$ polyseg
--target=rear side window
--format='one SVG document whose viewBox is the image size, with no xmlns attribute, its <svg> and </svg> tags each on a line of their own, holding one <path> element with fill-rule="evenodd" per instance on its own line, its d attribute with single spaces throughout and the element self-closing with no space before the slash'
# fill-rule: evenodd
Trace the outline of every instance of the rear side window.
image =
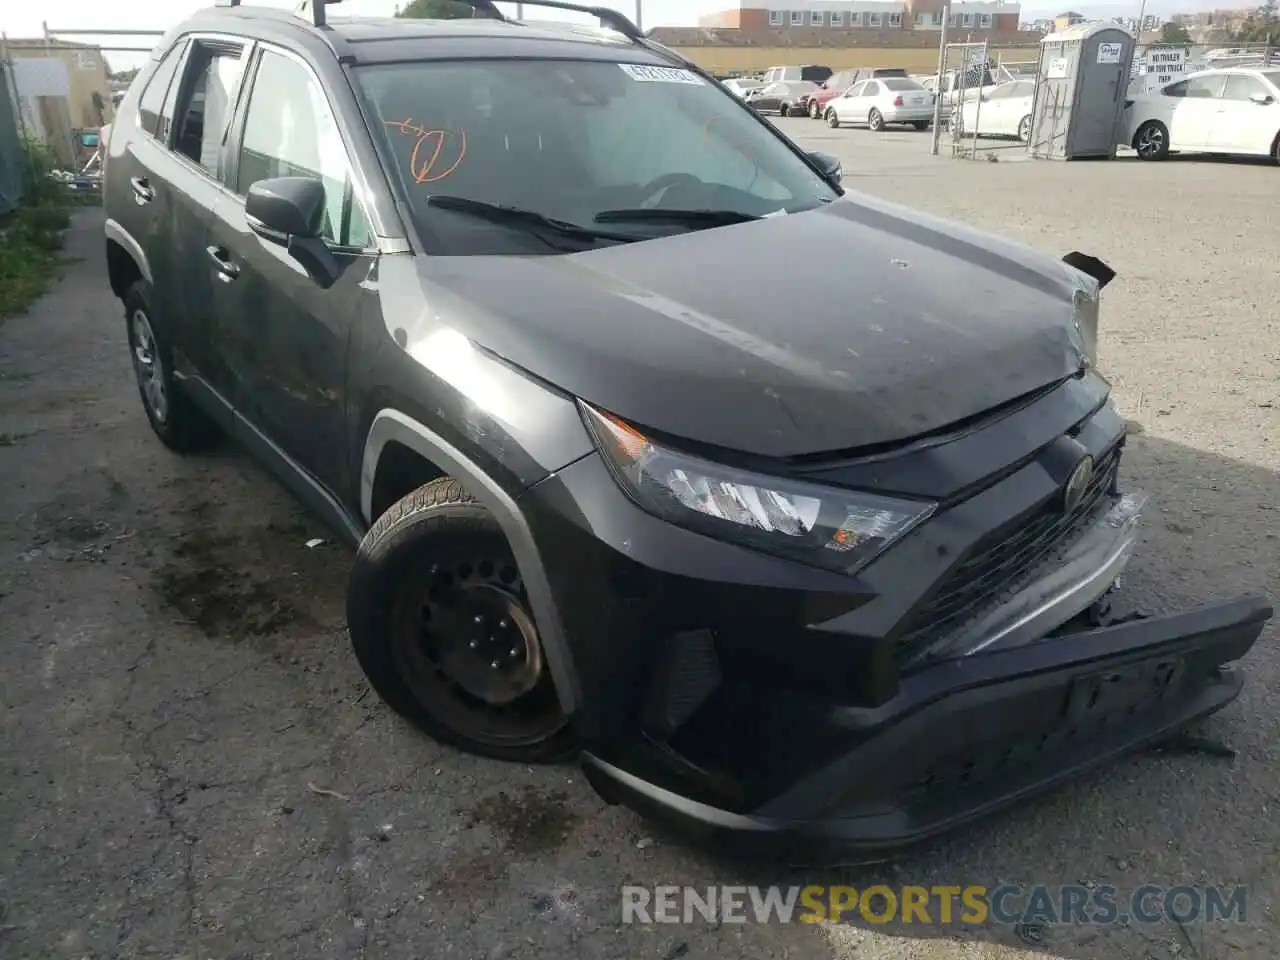
<svg viewBox="0 0 1280 960">
<path fill-rule="evenodd" d="M 861 94 L 863 96 L 875 96 L 881 93 L 881 84 L 877 81 L 873 80 L 867 82 Z"/>
<path fill-rule="evenodd" d="M 242 60 L 243 48 L 238 46 L 207 44 L 200 42 L 187 62 L 191 63 L 184 86 L 184 94 L 178 111 L 174 149 L 198 164 L 216 178 L 220 176 L 220 159 L 228 122 L 237 96 L 243 67 Z"/>
<path fill-rule="evenodd" d="M 185 45 L 184 40 L 172 46 L 163 57 L 153 72 L 145 88 L 139 101 L 140 124 L 147 133 L 156 135 L 159 117 L 174 75 L 181 61 L 181 55 Z"/>
<path fill-rule="evenodd" d="M 370 226 L 352 196 L 349 160 L 325 94 L 305 67 L 289 58 L 264 49 L 254 80 L 246 117 L 237 177 L 236 192 L 245 196 L 252 184 L 264 179 L 286 176 L 316 178 L 324 184 L 327 203 L 323 237 L 337 245 L 364 248 L 371 242 Z"/>
</svg>

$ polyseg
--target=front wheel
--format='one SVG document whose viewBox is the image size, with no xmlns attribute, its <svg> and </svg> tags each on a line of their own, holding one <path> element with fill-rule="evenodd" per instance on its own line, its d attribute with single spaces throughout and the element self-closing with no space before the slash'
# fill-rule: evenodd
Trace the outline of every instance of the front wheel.
<svg viewBox="0 0 1280 960">
<path fill-rule="evenodd" d="M 876 132 L 880 132 L 884 129 L 885 125 L 884 119 L 878 110 L 872 109 L 869 114 L 868 119 L 868 123 L 869 129 Z"/>
<path fill-rule="evenodd" d="M 388 705 L 436 740 L 477 755 L 524 763 L 552 762 L 569 756 L 576 748 L 575 732 L 561 709 L 520 572 L 501 527 L 491 513 L 450 477 L 424 485 L 395 504 L 375 523 L 360 545 L 348 584 L 347 619 L 354 652 L 372 687 Z"/>
<path fill-rule="evenodd" d="M 1135 136 L 1133 146 L 1140 159 L 1147 160 L 1155 160 L 1164 159 L 1169 154 L 1169 140 L 1167 127 L 1157 121 L 1148 121 L 1141 126 Z"/>
<path fill-rule="evenodd" d="M 827 109 L 825 116 L 827 125 L 829 128 L 836 129 L 840 127 L 841 122 L 835 110 L 833 109 Z"/>
<path fill-rule="evenodd" d="M 1029 114 L 1020 120 L 1017 130 L 1017 137 L 1019 141 L 1026 143 L 1030 142 L 1032 117 Z"/>
<path fill-rule="evenodd" d="M 820 107 L 816 101 L 811 101 L 809 107 L 809 115 L 811 119 L 820 119 L 821 115 Z"/>
</svg>

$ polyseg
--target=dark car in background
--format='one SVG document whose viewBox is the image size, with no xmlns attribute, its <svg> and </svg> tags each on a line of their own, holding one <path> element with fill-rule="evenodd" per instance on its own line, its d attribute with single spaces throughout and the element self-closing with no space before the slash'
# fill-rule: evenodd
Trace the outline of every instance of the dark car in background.
<svg viewBox="0 0 1280 960">
<path fill-rule="evenodd" d="M 1109 619 L 1106 605 L 1138 542 L 1143 495 L 1125 483 L 1125 425 L 1096 366 L 1100 292 L 1114 274 L 1095 258 L 1061 259 L 844 188 L 835 159 L 803 151 L 703 72 L 610 11 L 590 8 L 613 32 L 548 22 L 507 22 L 493 5 L 476 0 L 477 19 L 327 19 L 323 2 L 302 15 L 233 5 L 197 14 L 167 34 L 132 88 L 111 131 L 104 200 L 108 280 L 119 299 L 142 407 L 156 437 L 175 451 L 195 451 L 221 434 L 234 436 L 355 547 L 345 610 L 354 656 L 385 703 L 441 743 L 520 764 L 578 757 L 597 792 L 736 851 L 803 859 L 871 859 L 979 817 L 1177 730 L 1231 702 L 1243 681 L 1229 666 L 1252 648 L 1272 610 L 1257 596 L 1134 621 Z M 778 251 L 804 251 L 778 270 Z"/>
</svg>

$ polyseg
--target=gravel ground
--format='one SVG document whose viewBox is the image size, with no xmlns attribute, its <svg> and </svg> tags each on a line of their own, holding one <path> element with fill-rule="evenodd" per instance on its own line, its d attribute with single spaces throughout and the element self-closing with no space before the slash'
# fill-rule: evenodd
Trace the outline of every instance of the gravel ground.
<svg viewBox="0 0 1280 960">
<path fill-rule="evenodd" d="M 1034 948 L 1001 926 L 621 926 L 617 888 L 624 883 L 799 882 L 797 875 L 749 874 L 691 855 L 623 809 L 603 807 L 574 768 L 522 769 L 462 757 L 416 735 L 368 694 L 343 634 L 342 597 L 347 551 L 306 541 L 328 535 L 236 449 L 179 460 L 150 436 L 129 374 L 121 312 L 105 286 L 98 211 L 78 215 L 68 252 L 83 259 L 34 311 L 0 326 L 0 850 L 0 956 L 91 958 L 531 958 L 1070 958 L 1275 957 L 1277 950 L 1280 707 L 1274 627 L 1250 656 L 1245 694 L 1204 731 L 1238 750 L 1238 758 L 1138 756 L 891 866 L 804 877 L 829 882 L 948 883 L 1249 884 L 1246 924 L 1049 929 Z M 1269 166 L 1196 162 L 1073 164 L 955 161 L 927 156 L 927 134 L 838 131 L 796 119 L 780 125 L 807 145 L 841 155 L 849 185 L 1012 235 L 1056 255 L 1077 248 L 1108 260 L 1121 275 L 1105 295 L 1103 363 L 1136 430 L 1125 478 L 1153 495 L 1144 549 L 1126 583 L 1134 603 L 1156 610 L 1257 590 L 1280 596 L 1280 428 L 1279 232 L 1268 226 L 1280 173 Z"/>
</svg>

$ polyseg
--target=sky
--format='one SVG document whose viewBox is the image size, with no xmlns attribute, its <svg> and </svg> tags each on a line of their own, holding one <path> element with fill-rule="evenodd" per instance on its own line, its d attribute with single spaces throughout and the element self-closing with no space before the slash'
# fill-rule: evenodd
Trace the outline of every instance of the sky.
<svg viewBox="0 0 1280 960">
<path fill-rule="evenodd" d="M 95 28 L 164 30 L 201 7 L 212 5 L 211 0 L 62 0 L 0 0 L 0 30 L 14 38 L 42 36 L 42 20 L 52 29 L 90 29 Z M 696 24 L 699 15 L 736 6 L 735 0 L 643 0 L 643 27 Z M 1113 2 L 1071 4 L 1069 0 L 1023 0 L 1024 19 L 1053 15 L 1066 5 L 1087 16 L 1136 15 L 1141 1 L 1123 5 Z M 1163 15 L 1232 5 L 1230 0 L 1147 0 L 1146 13 Z M 391 15 L 398 0 L 346 0 L 333 12 L 352 15 Z M 155 38 L 107 37 L 66 37 L 80 41 L 131 46 L 151 45 Z M 125 69 L 144 60 L 143 56 L 106 52 L 113 69 Z M 634 18 L 636 7 L 635 0 L 590 0 L 619 10 Z M 525 7 L 525 18 L 544 17 L 554 18 L 568 15 Z M 295 0 L 249 0 L 257 4 L 288 8 L 296 6 Z M 498 5 L 509 14 L 514 14 L 514 3 L 503 2 Z"/>
</svg>

